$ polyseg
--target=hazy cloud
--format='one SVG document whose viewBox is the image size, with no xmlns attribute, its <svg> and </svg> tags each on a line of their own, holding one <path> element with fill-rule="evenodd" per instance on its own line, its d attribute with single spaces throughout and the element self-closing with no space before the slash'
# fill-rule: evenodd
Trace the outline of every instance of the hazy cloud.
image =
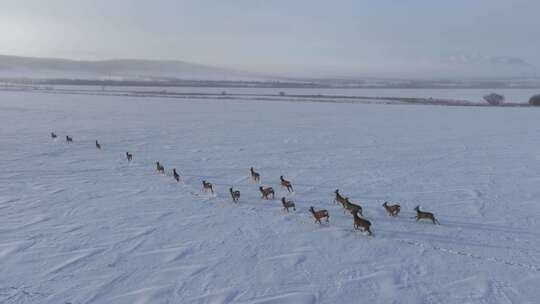
<svg viewBox="0 0 540 304">
<path fill-rule="evenodd" d="M 524 0 L 449 0 L 358 0 L 328 1 L 308 0 L 286 1 L 241 0 L 233 1 L 204 0 L 188 1 L 169 0 L 147 1 L 137 0 L 93 1 L 53 0 L 2 0 L 0 6 L 0 49 L 3 53 L 29 56 L 64 57 L 75 59 L 139 58 L 160 59 L 175 59 L 267 73 L 304 75 L 337 75 L 425 77 L 468 76 L 472 65 L 474 74 L 485 75 L 496 73 L 518 74 L 531 72 L 530 66 L 540 66 L 540 28 L 537 23 L 540 2 Z M 490 58 L 494 65 L 506 65 L 505 69 L 490 69 L 481 64 L 470 64 L 468 59 L 455 64 L 448 58 Z M 526 66 L 528 71 L 520 71 Z"/>
</svg>

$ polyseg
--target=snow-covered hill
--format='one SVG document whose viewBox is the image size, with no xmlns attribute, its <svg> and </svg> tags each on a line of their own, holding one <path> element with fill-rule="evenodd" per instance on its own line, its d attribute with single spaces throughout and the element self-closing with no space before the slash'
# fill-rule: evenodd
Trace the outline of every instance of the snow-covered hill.
<svg viewBox="0 0 540 304">
<path fill-rule="evenodd" d="M 540 296 L 540 206 L 540 149 L 539 112 L 526 108 L 475 108 L 418 106 L 197 100 L 41 94 L 1 92 L 0 103 L 0 303 L 434 303 L 535 303 Z M 364 207 L 364 216 L 372 222 L 373 237 L 353 230 L 352 218 L 332 201 L 335 188 Z M 295 200 L 298 210 L 284 213 L 278 200 L 261 200 L 256 184 L 248 178 L 250 165 L 261 173 L 261 185 L 275 187 L 278 196 Z M 436 215 L 442 225 L 413 221 L 413 208 L 418 205 Z M 330 211 L 330 224 L 316 225 L 307 210 L 311 206 Z M 396 218 L 388 217 L 381 205 L 386 200 L 401 203 L 402 213 Z M 291 180 L 296 191 L 291 195 L 279 186 L 280 174 Z M 239 204 L 231 203 L 227 189 L 232 186 L 242 192 Z M 216 195 L 201 192 L 203 178 L 215 184 Z M 154 172 L 155 160 L 164 163 L 167 177 Z M 177 184 L 169 174 L 175 166 L 184 180 Z M 128 165 L 124 155 L 127 150 L 134 154 L 134 161 Z M 64 142 L 65 134 L 74 137 L 72 145 Z M 56 141 L 49 138 L 50 130 L 60 135 Z M 96 150 L 94 140 L 98 139 L 104 149 Z"/>
<path fill-rule="evenodd" d="M 123 59 L 92 61 L 73 60 L 52 58 L 42 58 L 0 55 L 0 77 L 15 78 L 21 77 L 37 79 L 49 79 L 53 78 L 76 79 L 128 80 L 155 80 L 171 78 L 201 79 L 208 80 L 227 80 L 254 79 L 254 76 L 231 69 L 221 68 L 173 60 L 145 60 Z"/>
</svg>

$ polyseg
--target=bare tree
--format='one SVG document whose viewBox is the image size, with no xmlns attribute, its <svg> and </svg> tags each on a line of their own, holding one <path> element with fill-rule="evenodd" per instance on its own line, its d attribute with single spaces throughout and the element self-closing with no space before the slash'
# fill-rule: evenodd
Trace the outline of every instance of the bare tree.
<svg viewBox="0 0 540 304">
<path fill-rule="evenodd" d="M 540 93 L 539 95 L 535 95 L 530 98 L 529 100 L 529 104 L 535 106 L 540 106 Z"/>
<path fill-rule="evenodd" d="M 500 105 L 504 103 L 505 97 L 502 95 L 501 95 L 494 93 L 490 93 L 492 94 L 486 95 L 482 98 L 489 104 L 492 105 Z"/>
</svg>

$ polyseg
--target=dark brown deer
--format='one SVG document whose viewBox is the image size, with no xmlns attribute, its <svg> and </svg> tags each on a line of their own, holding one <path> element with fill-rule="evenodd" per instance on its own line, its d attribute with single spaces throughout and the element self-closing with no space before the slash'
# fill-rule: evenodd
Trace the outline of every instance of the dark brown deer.
<svg viewBox="0 0 540 304">
<path fill-rule="evenodd" d="M 350 202 L 349 199 L 350 198 L 345 198 L 343 204 L 344 209 L 349 211 L 351 214 L 355 214 L 359 213 L 363 217 L 362 208 L 361 206 Z"/>
<path fill-rule="evenodd" d="M 329 222 L 329 214 L 327 210 L 323 210 L 315 211 L 314 207 L 312 205 L 309 210 L 312 215 L 315 219 L 315 223 L 323 224 L 321 222 L 322 217 L 323 218 L 326 218 L 326 222 Z"/>
<path fill-rule="evenodd" d="M 259 189 L 261 193 L 261 198 L 265 199 L 269 199 L 269 195 L 272 195 L 272 199 L 276 198 L 275 197 L 275 193 L 272 187 L 262 188 L 264 187 L 260 186 Z"/>
<path fill-rule="evenodd" d="M 398 215 L 400 211 L 400 205 L 398 204 L 392 205 L 388 205 L 388 201 L 381 205 L 385 208 L 389 216 L 390 216 L 394 217 Z"/>
<path fill-rule="evenodd" d="M 233 201 L 234 202 L 238 202 L 238 201 L 240 197 L 240 191 L 236 190 L 235 192 L 232 187 L 230 188 L 229 189 L 229 190 L 231 197 Z"/>
<path fill-rule="evenodd" d="M 97 149 L 101 149 L 101 145 L 99 143 L 97 139 L 95 142 L 95 144 Z"/>
<path fill-rule="evenodd" d="M 280 176 L 280 185 L 283 187 L 287 188 L 288 193 L 289 192 L 293 192 L 293 188 L 291 182 L 287 180 L 285 180 L 283 176 Z"/>
<path fill-rule="evenodd" d="M 256 172 L 255 172 L 253 167 L 251 167 L 250 170 L 251 177 L 254 181 L 259 182 L 260 180 L 260 174 Z"/>
<path fill-rule="evenodd" d="M 68 143 L 72 143 L 73 142 L 73 138 L 69 136 L 66 136 L 66 142 Z"/>
<path fill-rule="evenodd" d="M 371 223 L 367 220 L 360 218 L 356 213 L 352 213 L 354 219 L 354 223 L 353 225 L 354 229 L 358 229 L 362 228 L 363 231 L 367 231 L 369 235 L 372 235 L 372 233 L 370 229 Z"/>
<path fill-rule="evenodd" d="M 435 217 L 433 213 L 428 212 L 420 211 L 420 206 L 418 206 L 413 209 L 417 212 L 416 219 L 416 221 L 419 221 L 421 219 L 428 219 L 432 221 L 434 225 L 435 224 L 440 224 L 438 220 Z"/>
<path fill-rule="evenodd" d="M 126 157 L 128 162 L 131 162 L 133 157 L 133 155 L 131 153 L 127 152 L 126 153 Z"/>
<path fill-rule="evenodd" d="M 202 181 L 203 191 L 207 192 L 209 190 L 212 192 L 210 193 L 214 193 L 213 185 L 211 183 L 204 180 Z"/>
<path fill-rule="evenodd" d="M 173 168 L 173 175 L 174 179 L 178 182 L 180 182 L 180 176 L 177 172 L 175 168 Z"/>
<path fill-rule="evenodd" d="M 165 172 L 164 166 L 162 165 L 158 162 L 156 162 L 156 170 L 159 172 L 157 173 L 161 173 L 164 174 Z"/>
<path fill-rule="evenodd" d="M 58 138 L 57 137 L 57 135 L 53 132 L 49 133 L 51 134 L 51 138 L 54 139 Z"/>
<path fill-rule="evenodd" d="M 291 200 L 286 200 L 285 196 L 284 198 L 283 196 L 281 200 L 282 201 L 283 209 L 284 211 L 289 212 L 289 208 L 291 208 L 295 211 L 296 211 L 295 207 L 295 203 Z"/>
<path fill-rule="evenodd" d="M 334 193 L 335 193 L 335 197 L 334 202 L 338 204 L 341 204 L 344 208 L 345 199 L 344 197 L 340 195 L 339 190 L 340 189 L 336 189 Z"/>
</svg>

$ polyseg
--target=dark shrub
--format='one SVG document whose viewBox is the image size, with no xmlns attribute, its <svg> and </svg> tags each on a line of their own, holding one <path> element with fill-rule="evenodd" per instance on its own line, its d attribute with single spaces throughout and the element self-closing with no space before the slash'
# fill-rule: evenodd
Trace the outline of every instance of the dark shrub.
<svg viewBox="0 0 540 304">
<path fill-rule="evenodd" d="M 483 97 L 486 102 L 491 105 L 499 105 L 503 104 L 504 100 L 505 99 L 503 95 L 501 95 L 494 93 L 490 93 L 492 94 L 486 95 Z"/>
<path fill-rule="evenodd" d="M 532 105 L 536 106 L 540 106 L 540 93 L 539 95 L 535 95 L 530 98 L 529 100 L 529 104 Z"/>
</svg>

